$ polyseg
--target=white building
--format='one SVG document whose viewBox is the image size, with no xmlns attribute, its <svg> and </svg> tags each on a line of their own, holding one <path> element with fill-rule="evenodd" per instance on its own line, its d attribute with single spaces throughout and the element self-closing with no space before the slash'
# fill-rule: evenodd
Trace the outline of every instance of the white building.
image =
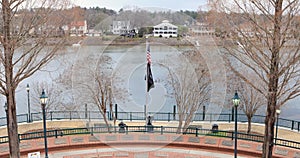
<svg viewBox="0 0 300 158">
<path fill-rule="evenodd" d="M 215 35 L 215 28 L 209 26 L 208 24 L 204 23 L 196 23 L 196 25 L 194 25 L 190 26 L 190 31 L 193 35 L 202 36 L 211 36 Z"/>
<path fill-rule="evenodd" d="M 153 33 L 154 37 L 177 37 L 178 35 L 178 27 L 170 23 L 168 20 L 164 20 L 163 22 L 162 20 L 162 23 L 157 25 L 152 28 L 154 28 Z"/>
<path fill-rule="evenodd" d="M 130 21 L 113 21 L 112 29 L 112 33 L 114 34 L 118 34 L 118 35 L 126 33 L 130 31 L 131 30 Z"/>
</svg>

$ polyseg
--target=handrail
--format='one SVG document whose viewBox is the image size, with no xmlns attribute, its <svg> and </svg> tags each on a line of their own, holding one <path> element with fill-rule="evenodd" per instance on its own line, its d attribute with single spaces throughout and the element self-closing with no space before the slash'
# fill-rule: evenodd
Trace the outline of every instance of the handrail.
<svg viewBox="0 0 300 158">
<path fill-rule="evenodd" d="M 47 120 L 56 120 L 69 119 L 67 120 L 77 119 L 98 120 L 103 118 L 99 112 L 100 111 L 51 111 L 46 113 Z M 224 122 L 233 122 L 234 118 L 231 113 L 223 113 L 219 114 L 215 113 L 196 113 L 194 117 L 193 121 L 200 121 L 219 122 L 217 121 Z M 138 120 L 145 120 L 145 112 L 119 112 L 116 114 L 118 120 L 125 120 L 129 121 Z M 153 116 L 153 120 L 160 121 L 178 121 L 178 113 L 163 112 L 159 112 L 155 113 L 153 112 L 148 113 Z M 278 126 L 288 128 L 295 130 L 300 131 L 300 121 L 293 120 L 280 118 L 278 120 Z M 265 120 L 265 116 L 261 115 L 253 115 L 251 122 L 254 123 L 258 123 L 263 124 Z M 18 123 L 29 122 L 28 118 L 28 114 L 18 114 L 17 119 Z M 42 113 L 40 112 L 38 113 L 31 113 L 31 121 L 42 121 Z M 245 114 L 238 114 L 238 122 L 247 122 L 247 118 Z M 0 120 L 0 126 L 6 126 L 6 117 L 2 117 Z M 108 119 L 111 120 L 113 119 L 110 113 L 108 111 L 106 114 Z"/>
<path fill-rule="evenodd" d="M 124 126 L 122 127 L 110 127 L 111 131 L 109 132 L 107 127 L 97 127 L 75 128 L 70 128 L 50 130 L 47 131 L 47 137 L 53 137 L 57 138 L 69 135 L 81 135 L 83 134 L 88 135 L 92 135 L 102 133 L 120 133 L 124 134 L 140 132 L 141 133 L 157 133 L 162 134 L 171 133 L 175 134 L 194 135 L 195 137 L 204 136 L 224 137 L 234 139 L 234 131 L 215 130 L 198 128 L 194 127 L 190 127 L 185 130 L 180 129 L 178 133 L 178 127 L 150 126 Z M 260 135 L 243 133 L 237 133 L 237 138 L 243 140 L 258 142 L 263 142 L 264 136 Z M 37 131 L 39 132 L 34 132 L 19 134 L 19 141 L 36 139 L 43 138 L 43 131 Z M 279 145 L 282 146 L 296 149 L 300 149 L 300 142 L 297 142 L 278 138 L 275 145 Z M 8 136 L 2 136 L 0 139 L 0 144 L 8 143 Z"/>
</svg>

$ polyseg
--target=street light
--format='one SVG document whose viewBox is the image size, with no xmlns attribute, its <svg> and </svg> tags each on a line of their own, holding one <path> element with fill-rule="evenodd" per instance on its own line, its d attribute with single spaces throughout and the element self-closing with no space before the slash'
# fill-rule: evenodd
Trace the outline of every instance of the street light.
<svg viewBox="0 0 300 158">
<path fill-rule="evenodd" d="M 275 142 L 275 146 L 277 144 L 277 140 L 278 130 L 278 123 L 279 117 L 281 110 L 280 109 L 276 109 L 277 118 L 276 123 L 276 129 Z"/>
<path fill-rule="evenodd" d="M 47 143 L 47 139 L 46 124 L 46 119 L 45 108 L 47 101 L 48 98 L 46 94 L 45 93 L 44 88 L 40 97 L 40 102 L 42 107 L 43 117 L 43 125 L 44 137 L 45 153 L 45 158 L 48 158 L 48 152 Z"/>
<path fill-rule="evenodd" d="M 29 95 L 30 88 L 28 83 L 26 87 L 26 88 L 28 100 L 28 122 L 31 122 L 31 118 L 30 107 L 30 93 Z"/>
<path fill-rule="evenodd" d="M 7 123 L 6 121 L 8 127 L 8 109 L 7 102 L 5 102 L 4 109 L 5 109 L 6 117 Z"/>
<path fill-rule="evenodd" d="M 233 98 L 232 97 L 233 104 L 235 108 L 235 137 L 234 152 L 234 158 L 237 158 L 237 108 L 240 102 L 240 99 L 238 95 L 237 91 L 236 91 Z"/>
</svg>

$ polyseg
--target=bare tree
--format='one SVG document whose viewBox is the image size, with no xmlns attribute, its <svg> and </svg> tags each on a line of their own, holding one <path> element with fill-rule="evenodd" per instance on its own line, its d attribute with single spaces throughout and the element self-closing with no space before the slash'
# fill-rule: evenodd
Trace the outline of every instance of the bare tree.
<svg viewBox="0 0 300 158">
<path fill-rule="evenodd" d="M 29 77 L 50 61 L 59 49 L 62 42 L 61 38 L 57 38 L 52 41 L 52 47 L 44 47 L 49 44 L 48 37 L 60 31 L 58 26 L 62 21 L 61 16 L 57 16 L 52 8 L 59 9 L 67 4 L 61 0 L 43 0 L 39 1 L 31 0 L 3 0 L 0 2 L 1 6 L 1 23 L 0 42 L 2 43 L 3 49 L 1 49 L 0 60 L 1 73 L 0 76 L 0 93 L 5 96 L 8 104 L 8 122 L 7 129 L 8 129 L 10 157 L 16 158 L 20 157 L 18 133 L 16 115 L 16 108 L 15 91 L 21 81 Z"/>
<path fill-rule="evenodd" d="M 235 90 L 237 90 L 241 99 L 241 102 L 239 108 L 240 109 L 244 112 L 247 117 L 248 126 L 247 130 L 247 134 L 251 132 L 251 126 L 252 118 L 256 113 L 259 109 L 264 108 L 262 107 L 266 105 L 266 98 L 258 92 L 252 87 L 237 76 L 236 77 L 233 73 L 229 73 L 229 77 L 227 77 L 228 84 L 227 85 L 229 86 L 227 90 L 228 90 L 228 94 L 233 94 Z M 258 81 L 254 83 L 257 85 L 261 82 Z M 231 97 L 233 96 L 229 95 L 230 103 L 231 101 Z M 245 70 L 244 73 L 248 73 Z M 244 70 L 239 70 L 242 71 Z"/>
<path fill-rule="evenodd" d="M 179 120 L 179 124 L 178 126 L 177 133 L 184 132 L 189 126 L 194 117 L 194 115 L 198 110 L 201 105 L 208 103 L 210 95 L 210 84 L 209 71 L 205 65 L 201 65 L 199 61 L 201 58 L 199 51 L 189 51 L 180 55 L 183 60 L 176 63 L 182 63 L 173 69 L 167 68 L 169 73 L 170 80 L 169 84 L 170 84 L 172 90 L 170 95 L 175 98 Z M 188 63 L 185 59 L 191 59 Z"/>
<path fill-rule="evenodd" d="M 259 109 L 265 105 L 266 105 L 266 98 L 265 98 L 252 87 L 248 85 L 245 83 L 242 84 L 239 90 L 239 91 L 241 99 L 241 107 L 243 111 L 247 117 L 248 125 L 247 133 L 250 133 L 251 131 L 251 126 L 252 118 Z"/>
<path fill-rule="evenodd" d="M 300 81 L 299 74 L 300 70 L 299 63 L 300 56 L 299 49 L 300 48 L 299 41 L 299 32 L 299 10 L 300 4 L 299 0 L 283 1 L 285 0 L 254 0 L 248 1 L 234 0 L 230 3 L 222 3 L 223 13 L 227 15 L 228 21 L 233 28 L 231 31 L 232 42 L 226 41 L 225 49 L 231 59 L 227 60 L 231 68 L 237 75 L 258 92 L 262 94 L 267 99 L 267 109 L 265 121 L 265 133 L 263 147 L 263 153 L 262 157 L 272 157 L 274 133 L 275 114 L 275 110 L 284 104 L 289 100 L 293 99 L 300 95 Z M 256 78 L 262 81 L 263 85 L 259 87 L 255 85 L 255 81 L 251 81 L 247 75 L 240 73 L 237 69 L 237 65 L 249 68 L 250 74 L 255 74 Z"/>
<path fill-rule="evenodd" d="M 32 104 L 34 108 L 33 111 L 39 112 L 40 110 L 41 112 L 40 102 L 40 98 L 39 98 L 43 89 L 46 93 L 48 97 L 46 109 L 46 111 L 54 110 L 58 109 L 63 110 L 61 105 L 60 98 L 62 92 L 54 83 L 40 82 L 34 82 L 32 85 L 33 89 L 32 94 L 32 96 L 35 96 L 32 99 Z"/>
<path fill-rule="evenodd" d="M 75 82 L 73 81 L 76 87 L 72 87 L 81 93 L 78 95 L 78 99 L 80 99 L 86 103 L 90 103 L 96 106 L 101 114 L 109 132 L 111 131 L 111 129 L 108 121 L 107 112 L 109 107 L 111 114 L 111 116 L 116 117 L 113 115 L 112 104 L 113 98 L 118 96 L 120 94 L 112 93 L 114 91 L 120 91 L 118 90 L 114 90 L 119 88 L 119 87 L 112 85 L 112 78 L 114 77 L 113 72 L 112 65 L 113 61 L 111 57 L 104 55 L 95 59 L 95 55 L 90 55 L 85 58 L 77 63 L 78 66 L 75 70 L 82 75 L 77 77 Z M 87 60 L 89 64 L 84 64 Z"/>
</svg>

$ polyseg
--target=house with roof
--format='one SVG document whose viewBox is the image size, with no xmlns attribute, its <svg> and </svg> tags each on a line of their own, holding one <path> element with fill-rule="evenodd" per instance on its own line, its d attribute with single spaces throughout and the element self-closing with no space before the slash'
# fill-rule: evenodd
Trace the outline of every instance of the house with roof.
<svg viewBox="0 0 300 158">
<path fill-rule="evenodd" d="M 155 26 L 153 26 L 153 36 L 156 37 L 177 37 L 178 35 L 178 27 L 172 24 L 167 20 L 163 20 L 165 21 L 161 21 L 163 22 Z"/>
<path fill-rule="evenodd" d="M 62 29 L 67 30 L 68 30 L 71 37 L 72 36 L 83 36 L 88 33 L 87 22 L 86 20 L 82 21 L 74 21 L 69 24 L 69 26 L 66 26 Z"/>
</svg>

